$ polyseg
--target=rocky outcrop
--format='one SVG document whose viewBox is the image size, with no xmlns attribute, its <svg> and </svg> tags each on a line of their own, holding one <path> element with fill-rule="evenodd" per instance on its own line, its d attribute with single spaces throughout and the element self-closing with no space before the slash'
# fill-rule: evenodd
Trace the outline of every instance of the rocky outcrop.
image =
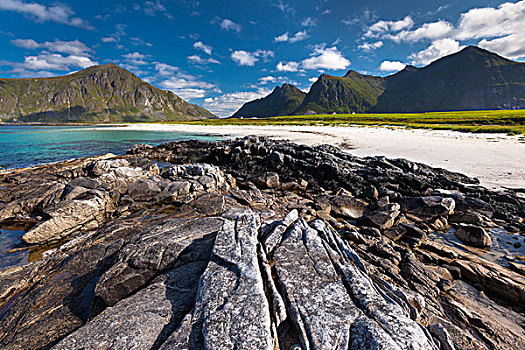
<svg viewBox="0 0 525 350">
<path fill-rule="evenodd" d="M 0 177 L 0 226 L 24 226 L 26 241 L 46 251 L 39 260 L 0 271 L 0 348 L 5 349 L 425 349 L 521 349 L 525 341 L 523 306 L 525 302 L 525 277 L 514 271 L 521 262 L 520 251 L 506 241 L 522 243 L 524 236 L 505 234 L 503 227 L 523 228 L 524 199 L 510 190 L 495 192 L 478 186 L 475 179 L 399 159 L 354 157 L 329 146 L 310 147 L 252 137 L 216 143 L 189 141 L 152 147 L 135 146 L 127 155 L 82 159 L 9 173 Z M 485 249 L 473 248 L 478 233 L 482 233 Z M 159 169 L 155 160 L 173 163 Z"/>
</svg>

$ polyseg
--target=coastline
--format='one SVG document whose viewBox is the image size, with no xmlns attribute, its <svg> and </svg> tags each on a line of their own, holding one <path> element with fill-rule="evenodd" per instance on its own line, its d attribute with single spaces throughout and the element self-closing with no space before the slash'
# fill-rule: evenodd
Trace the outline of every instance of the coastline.
<svg viewBox="0 0 525 350">
<path fill-rule="evenodd" d="M 525 144 L 516 136 L 509 136 L 505 134 L 484 134 L 466 133 L 444 130 L 411 129 L 388 127 L 350 126 L 346 127 L 330 126 L 207 126 L 183 124 L 128 124 L 124 127 L 130 130 L 157 131 L 166 131 L 211 134 L 227 137 L 236 137 L 250 135 L 266 136 L 275 139 L 287 139 L 296 143 L 311 145 L 329 144 L 339 147 L 355 156 L 384 156 L 388 158 L 402 158 L 461 173 L 478 178 L 483 186 L 491 188 L 525 188 Z"/>
</svg>

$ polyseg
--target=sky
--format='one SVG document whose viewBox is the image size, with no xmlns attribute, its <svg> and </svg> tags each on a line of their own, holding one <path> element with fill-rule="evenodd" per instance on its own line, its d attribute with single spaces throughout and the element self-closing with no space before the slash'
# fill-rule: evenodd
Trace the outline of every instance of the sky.
<svg viewBox="0 0 525 350">
<path fill-rule="evenodd" d="M 170 90 L 188 101 L 202 106 L 222 117 L 231 115 L 245 102 L 268 95 L 276 85 L 290 82 L 306 92 L 321 73 L 342 76 L 350 69 L 361 73 L 385 76 L 403 69 L 406 64 L 422 67 L 439 58 L 458 51 L 469 45 L 476 45 L 517 61 L 525 61 L 525 1 L 462 0 L 455 1 L 408 0 L 402 1 L 380 0 L 211 0 L 90 1 L 0 0 L 0 77 L 16 78 L 65 75 L 93 65 L 113 62 L 159 88 Z"/>
</svg>

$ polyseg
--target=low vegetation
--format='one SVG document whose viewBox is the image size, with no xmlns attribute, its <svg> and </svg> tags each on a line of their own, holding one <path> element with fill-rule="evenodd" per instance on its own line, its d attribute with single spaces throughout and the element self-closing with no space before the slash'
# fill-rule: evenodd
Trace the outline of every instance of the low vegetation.
<svg viewBox="0 0 525 350">
<path fill-rule="evenodd" d="M 476 111 L 411 113 L 403 114 L 399 113 L 385 114 L 354 114 L 285 116 L 266 118 L 247 118 L 241 119 L 237 118 L 191 121 L 183 123 L 206 125 L 304 125 L 337 126 L 363 125 L 370 126 L 390 126 L 415 128 L 454 130 L 464 132 L 487 133 L 525 134 L 525 110 L 495 110 L 491 111 Z"/>
</svg>

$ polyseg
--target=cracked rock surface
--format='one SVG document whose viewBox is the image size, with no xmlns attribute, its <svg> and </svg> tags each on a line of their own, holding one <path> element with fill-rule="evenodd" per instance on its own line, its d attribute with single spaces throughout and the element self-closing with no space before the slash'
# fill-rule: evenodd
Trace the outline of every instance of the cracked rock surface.
<svg viewBox="0 0 525 350">
<path fill-rule="evenodd" d="M 477 185 L 476 179 L 404 160 L 379 157 L 357 158 L 330 146 L 311 147 L 253 137 L 215 143 L 188 141 L 157 146 L 136 146 L 123 156 L 105 155 L 15 171 L 0 176 L 0 227 L 21 227 L 28 249 L 43 251 L 39 259 L 0 270 L 0 349 L 294 349 L 405 349 L 409 350 L 492 349 L 523 349 L 525 345 L 525 288 L 523 240 L 525 201 L 517 190 L 491 191 Z"/>
</svg>

